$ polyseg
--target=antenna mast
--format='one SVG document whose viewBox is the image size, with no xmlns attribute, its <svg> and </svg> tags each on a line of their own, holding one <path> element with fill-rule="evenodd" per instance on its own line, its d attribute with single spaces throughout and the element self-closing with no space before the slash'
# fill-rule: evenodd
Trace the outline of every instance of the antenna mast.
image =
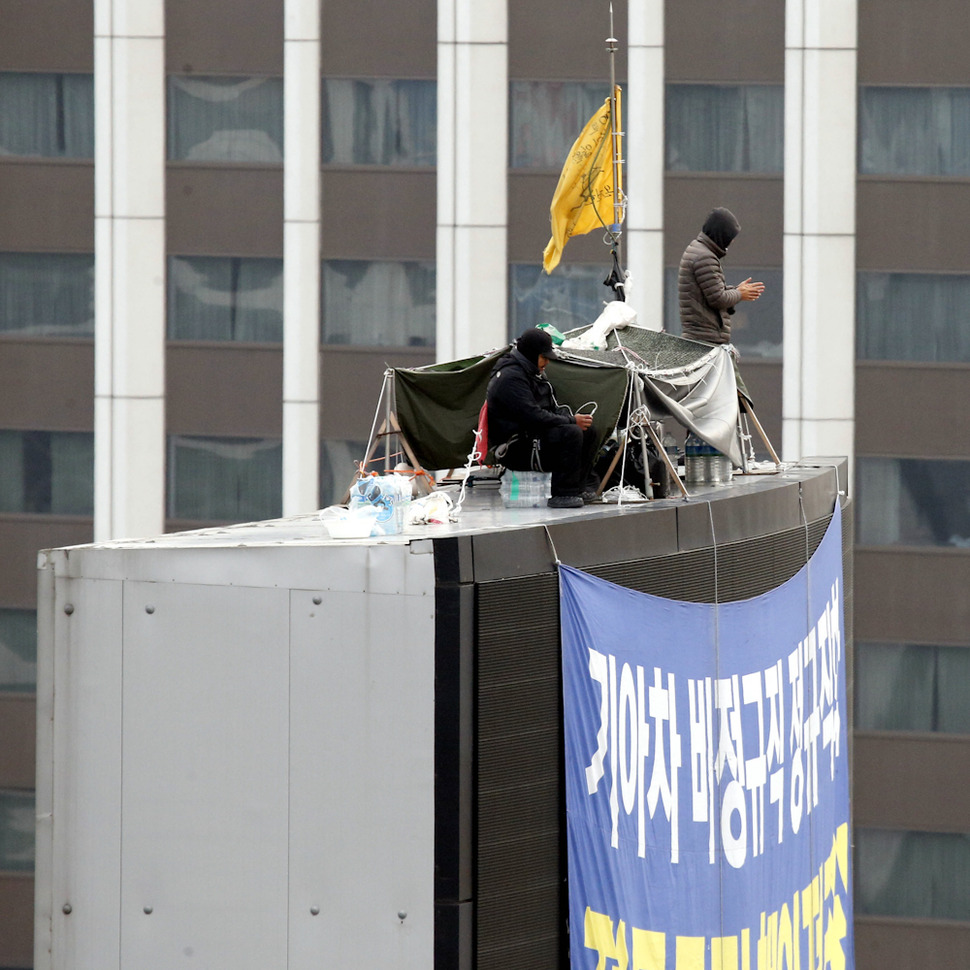
<svg viewBox="0 0 970 970">
<path fill-rule="evenodd" d="M 612 1 L 609 5 L 610 25 L 610 35 L 606 40 L 606 47 L 610 61 L 610 98 L 613 198 L 613 221 L 609 229 L 609 239 L 613 264 L 612 272 L 604 283 L 614 291 L 616 299 L 625 300 L 625 285 L 627 277 L 620 267 L 619 247 L 626 199 L 621 190 L 621 180 L 623 160 L 620 155 L 622 133 L 618 128 L 618 115 L 617 92 L 615 74 L 615 59 L 618 43 L 614 33 L 613 12 Z"/>
<path fill-rule="evenodd" d="M 618 42 L 614 34 L 613 11 L 612 1 L 609 5 L 610 27 L 610 35 L 605 41 L 610 63 L 610 92 L 613 181 L 614 218 L 610 230 L 615 240 L 619 239 L 624 206 L 620 186 L 621 167 L 624 161 L 620 158 L 621 134 L 618 128 L 615 70 L 615 57 L 618 46 Z"/>
</svg>

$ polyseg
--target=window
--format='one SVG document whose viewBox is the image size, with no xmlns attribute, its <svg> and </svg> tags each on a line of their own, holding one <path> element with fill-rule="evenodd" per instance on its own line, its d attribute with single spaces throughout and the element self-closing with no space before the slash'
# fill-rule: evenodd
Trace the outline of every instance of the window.
<svg viewBox="0 0 970 970">
<path fill-rule="evenodd" d="M 27 692 L 34 692 L 36 688 L 36 652 L 37 648 L 36 611 L 0 608 L 0 691 Z"/>
<path fill-rule="evenodd" d="M 782 85 L 669 84 L 666 89 L 666 168 L 670 171 L 782 173 L 784 165 L 784 89 Z"/>
<path fill-rule="evenodd" d="M 970 461 L 953 459 L 930 460 L 924 459 L 863 457 L 857 459 L 857 542 L 861 545 L 890 546 L 894 545 L 970 547 L 970 508 L 965 498 L 970 492 Z"/>
<path fill-rule="evenodd" d="M 861 87 L 859 97 L 859 171 L 863 174 L 946 176 L 970 176 L 970 88 Z"/>
<path fill-rule="evenodd" d="M 34 866 L 35 842 L 34 834 L 35 824 L 35 793 L 13 790 L 0 790 L 0 871 L 27 872 L 32 871 Z"/>
<path fill-rule="evenodd" d="M 283 164 L 283 81 L 279 78 L 217 78 L 170 76 L 168 88 L 168 159 L 198 162 Z"/>
<path fill-rule="evenodd" d="M 514 81 L 510 86 L 510 167 L 517 169 L 531 168 L 561 170 L 572 145 L 595 111 L 602 106 L 610 94 L 609 83 Z"/>
<path fill-rule="evenodd" d="M 0 155 L 93 159 L 94 154 L 94 125 L 93 76 L 89 74 L 61 74 L 0 72 Z"/>
<path fill-rule="evenodd" d="M 604 302 L 613 299 L 613 291 L 602 284 L 609 272 L 607 265 L 560 264 L 553 275 L 547 275 L 538 264 L 511 264 L 510 272 L 509 339 L 513 340 L 525 330 L 543 323 L 551 324 L 561 332 L 591 325 L 601 314 Z"/>
<path fill-rule="evenodd" d="M 367 165 L 401 167 L 432 167 L 436 165 L 437 109 L 437 89 L 435 80 L 362 80 L 324 79 L 322 95 L 322 162 L 331 165 Z"/>
<path fill-rule="evenodd" d="M 970 301 L 970 275 L 860 272 L 857 276 L 857 357 L 861 360 L 892 360 L 925 362 L 970 363 L 970 329 L 966 325 L 966 309 Z"/>
<path fill-rule="evenodd" d="M 749 277 L 766 283 L 764 294 L 756 301 L 741 302 L 735 306 L 736 313 L 731 316 L 731 341 L 743 358 L 782 359 L 783 353 L 783 270 L 732 266 L 728 264 L 724 268 L 728 285 L 736 284 Z M 664 306 L 665 328 L 672 334 L 681 335 L 678 283 L 678 267 L 666 267 L 665 272 L 665 302 Z"/>
<path fill-rule="evenodd" d="M 942 833 L 856 828 L 855 833 L 855 914 L 911 918 L 970 920 L 970 835 L 959 833 Z"/>
<path fill-rule="evenodd" d="M 168 452 L 168 518 L 189 520 L 241 522 L 280 517 L 282 503 L 282 446 L 280 440 L 175 436 L 170 436 Z"/>
<path fill-rule="evenodd" d="M 322 339 L 324 343 L 365 346 L 432 347 L 435 342 L 435 264 L 431 262 L 403 262 L 347 260 L 328 260 L 322 266 Z"/>
<path fill-rule="evenodd" d="M 357 464 L 364 459 L 368 442 L 356 440 L 322 440 L 321 444 L 320 463 L 320 504 L 321 508 L 341 502 L 352 482 L 357 469 Z M 383 456 L 383 448 L 379 447 L 379 453 Z"/>
<path fill-rule="evenodd" d="M 33 431 L 0 431 L 0 512 L 89 516 L 93 514 L 93 433 Z"/>
<path fill-rule="evenodd" d="M 73 336 L 94 336 L 94 256 L 85 254 L 0 253 L 0 333 L 34 336 L 68 335 Z"/>
<path fill-rule="evenodd" d="M 965 702 L 970 690 L 970 647 L 856 642 L 855 727 L 861 730 L 932 732 L 970 734 L 970 706 Z"/>
<path fill-rule="evenodd" d="M 233 257 L 171 257 L 169 261 L 168 296 L 168 338 L 174 340 L 283 342 L 283 260 Z"/>
</svg>

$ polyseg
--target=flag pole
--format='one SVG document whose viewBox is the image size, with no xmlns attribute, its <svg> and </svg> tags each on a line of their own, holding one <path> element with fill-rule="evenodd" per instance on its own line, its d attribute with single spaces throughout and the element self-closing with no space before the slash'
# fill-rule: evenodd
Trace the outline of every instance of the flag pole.
<svg viewBox="0 0 970 970">
<path fill-rule="evenodd" d="M 609 229 L 609 235 L 613 265 L 613 269 L 610 276 L 604 283 L 613 290 L 617 300 L 625 300 L 625 276 L 620 267 L 620 241 L 624 211 L 624 201 L 620 187 L 623 161 L 620 155 L 621 133 L 618 128 L 618 119 L 615 71 L 615 57 L 618 45 L 614 30 L 613 9 L 612 0 L 609 5 L 610 35 L 606 40 L 606 49 L 609 55 L 610 71 L 610 101 L 613 197 L 613 222 Z"/>
<path fill-rule="evenodd" d="M 614 217 L 611 233 L 614 239 L 618 240 L 621 233 L 622 209 L 622 202 L 620 196 L 620 168 L 622 161 L 619 156 L 619 138 L 621 134 L 617 127 L 617 109 L 615 67 L 615 56 L 619 45 L 614 33 L 613 14 L 613 6 L 611 1 L 609 5 L 610 27 L 610 35 L 606 40 L 606 48 L 609 55 L 610 69 L 611 136 L 613 176 L 613 185 Z"/>
</svg>

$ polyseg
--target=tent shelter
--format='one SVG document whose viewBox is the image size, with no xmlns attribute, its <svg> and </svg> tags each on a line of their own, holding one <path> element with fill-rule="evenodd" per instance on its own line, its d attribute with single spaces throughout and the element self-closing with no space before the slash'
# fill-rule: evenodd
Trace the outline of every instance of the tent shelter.
<svg viewBox="0 0 970 970">
<path fill-rule="evenodd" d="M 584 334 L 587 328 L 569 333 L 559 359 L 550 362 L 546 371 L 559 401 L 575 409 L 594 400 L 597 405 L 594 427 L 600 431 L 600 444 L 616 429 L 626 431 L 633 423 L 643 424 L 652 435 L 647 420 L 674 419 L 743 468 L 746 460 L 739 439 L 739 401 L 753 418 L 753 411 L 729 350 L 634 326 L 609 333 L 605 350 L 569 349 L 572 339 Z M 475 444 L 475 431 L 493 364 L 507 347 L 476 357 L 417 368 L 391 368 L 386 373 L 387 416 L 380 434 L 399 434 L 414 465 L 431 471 L 464 466 Z M 372 456 L 375 445 L 373 434 L 367 458 Z"/>
</svg>

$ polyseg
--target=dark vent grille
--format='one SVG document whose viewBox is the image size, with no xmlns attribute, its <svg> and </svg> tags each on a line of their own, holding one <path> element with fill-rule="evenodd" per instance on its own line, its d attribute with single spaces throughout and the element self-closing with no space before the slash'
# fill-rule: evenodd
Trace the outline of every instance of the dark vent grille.
<svg viewBox="0 0 970 970">
<path fill-rule="evenodd" d="M 802 568 L 820 543 L 829 519 L 809 523 L 807 540 L 805 529 L 800 529 L 719 545 L 716 552 L 711 548 L 630 562 L 612 563 L 587 567 L 589 573 L 631 589 L 690 602 L 728 602 L 746 599 L 763 594 L 791 578 Z"/>
<path fill-rule="evenodd" d="M 476 970 L 533 970 L 538 967 L 558 967 L 564 946 L 562 890 L 565 864 L 559 820 L 563 817 L 561 704 L 557 575 L 551 574 L 479 585 L 477 607 L 476 849 Z"/>
</svg>

